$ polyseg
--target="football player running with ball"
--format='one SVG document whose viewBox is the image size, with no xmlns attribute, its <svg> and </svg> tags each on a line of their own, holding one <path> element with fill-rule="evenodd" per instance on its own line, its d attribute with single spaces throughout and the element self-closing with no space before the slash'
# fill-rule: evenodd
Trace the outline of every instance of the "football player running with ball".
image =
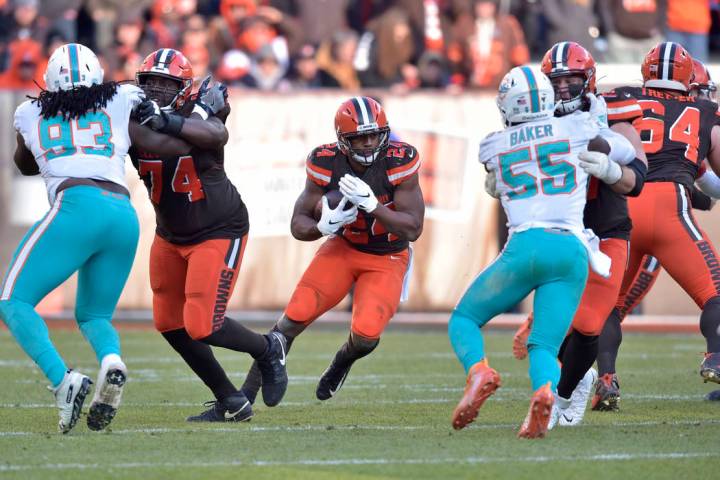
<svg viewBox="0 0 720 480">
<path fill-rule="evenodd" d="M 464 394 L 453 414 L 452 422 L 454 429 L 462 429 L 475 419 L 481 406 L 500 386 L 500 375 L 488 365 L 481 330 L 488 321 L 517 303 L 534 291 L 534 319 L 528 341 L 531 383 L 534 391 L 527 416 L 518 433 L 521 438 L 540 438 L 546 434 L 560 374 L 557 358 L 559 348 L 578 308 L 588 275 L 588 262 L 599 275 L 609 277 L 611 267 L 611 259 L 600 251 L 594 233 L 584 229 L 583 218 L 589 175 L 584 168 L 597 160 L 596 152 L 587 152 L 588 143 L 603 132 L 596 116 L 579 110 L 561 117 L 554 117 L 555 95 L 552 83 L 539 69 L 523 66 L 514 68 L 506 75 L 499 89 L 497 103 L 505 124 L 505 130 L 488 135 L 480 145 L 480 160 L 489 172 L 486 187 L 491 194 L 499 195 L 509 220 L 510 236 L 500 255 L 474 280 L 453 311 L 449 323 L 449 337 L 456 354 L 468 375 Z M 631 144 L 622 137 L 608 137 L 607 142 L 633 152 Z M 606 157 L 602 161 L 607 164 L 612 161 Z"/>
<path fill-rule="evenodd" d="M 288 345 L 318 317 L 339 303 L 355 284 L 350 335 L 320 379 L 316 391 L 317 399 L 326 400 L 338 393 L 355 361 L 369 354 L 377 347 L 382 332 L 398 308 L 412 254 L 408 243 L 417 239 L 422 231 L 425 208 L 418 176 L 420 158 L 415 148 L 407 143 L 389 141 L 390 130 L 385 112 L 379 103 L 368 97 L 358 96 L 341 103 L 335 117 L 337 142 L 317 147 L 309 154 L 306 165 L 307 179 L 303 190 L 296 202 L 291 222 L 291 231 L 296 240 L 311 241 L 327 236 L 296 288 L 284 313 L 272 330 L 283 333 L 288 339 Z M 242 388 L 249 399 L 253 400 L 262 381 L 254 364 Z M 344 197 L 332 209 L 325 194 L 339 189 Z M 320 201 L 322 205 L 320 219 L 314 213 Z"/>
<path fill-rule="evenodd" d="M 280 332 L 262 335 L 249 330 L 237 321 L 225 316 L 226 307 L 233 291 L 241 263 L 249 229 L 247 209 L 235 187 L 225 174 L 223 150 L 229 134 L 223 122 L 229 113 L 224 85 L 209 86 L 209 78 L 204 81 L 194 99 L 190 97 L 193 81 L 192 66 L 180 51 L 161 48 L 147 56 L 137 73 L 137 81 L 149 99 L 137 108 L 139 123 L 151 126 L 153 137 L 144 148 L 130 148 L 131 158 L 146 186 L 156 213 L 157 229 L 150 256 L 150 280 L 153 293 L 153 314 L 155 327 L 213 393 L 215 400 L 208 403 L 209 409 L 196 416 L 188 417 L 188 421 L 224 422 L 249 420 L 253 414 L 250 402 L 231 382 L 213 354 L 211 345 L 249 354 L 258 362 L 263 379 L 263 395 L 266 405 L 273 406 L 280 402 L 287 388 L 285 362 L 286 340 Z M 177 137 L 184 146 L 169 154 L 159 154 L 158 148 Z"/>
</svg>

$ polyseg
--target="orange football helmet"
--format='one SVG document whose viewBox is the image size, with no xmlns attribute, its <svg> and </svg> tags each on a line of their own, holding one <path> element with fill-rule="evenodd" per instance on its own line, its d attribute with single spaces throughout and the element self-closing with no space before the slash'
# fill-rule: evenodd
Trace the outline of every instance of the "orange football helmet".
<svg viewBox="0 0 720 480">
<path fill-rule="evenodd" d="M 709 69 L 701 62 L 699 60 L 693 59 L 693 69 L 694 79 L 690 86 L 690 92 L 696 96 L 703 99 L 707 99 L 712 101 L 716 101 L 716 97 L 717 87 L 710 77 Z"/>
<path fill-rule="evenodd" d="M 338 141 L 338 146 L 344 154 L 361 164 L 367 166 L 371 165 L 378 156 L 387 149 L 389 142 L 389 134 L 390 130 L 384 109 L 378 102 L 371 98 L 362 96 L 358 96 L 347 100 L 340 105 L 335 117 L 335 128 Z M 381 137 L 378 146 L 372 149 L 353 149 L 350 140 L 354 137 L 369 134 L 377 134 Z"/>
<path fill-rule="evenodd" d="M 564 76 L 582 76 L 586 82 L 580 87 L 570 88 L 570 99 L 562 101 L 560 92 L 556 90 L 557 112 L 562 115 L 571 113 L 581 108 L 586 101 L 586 93 L 595 93 L 596 87 L 596 74 L 595 62 L 590 52 L 576 42 L 558 42 L 545 53 L 541 63 L 541 71 L 552 80 Z"/>
<path fill-rule="evenodd" d="M 193 73 L 191 64 L 180 51 L 168 48 L 162 48 L 153 52 L 146 57 L 136 74 L 136 83 L 144 90 L 148 97 L 168 99 L 166 105 L 161 105 L 162 108 L 176 110 L 181 109 L 188 100 L 191 94 L 193 82 Z M 150 76 L 157 76 L 177 81 L 177 88 L 171 89 L 146 84 Z"/>
<path fill-rule="evenodd" d="M 645 87 L 678 90 L 687 92 L 693 80 L 693 66 L 692 57 L 681 45 L 673 42 L 662 42 L 651 49 L 645 57 L 641 67 L 641 71 Z"/>
</svg>

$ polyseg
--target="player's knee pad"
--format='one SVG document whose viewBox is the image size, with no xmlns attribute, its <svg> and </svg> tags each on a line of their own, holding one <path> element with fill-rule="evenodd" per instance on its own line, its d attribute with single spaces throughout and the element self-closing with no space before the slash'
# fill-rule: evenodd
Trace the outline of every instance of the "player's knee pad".
<svg viewBox="0 0 720 480">
<path fill-rule="evenodd" d="M 190 337 L 194 340 L 201 340 L 208 336 L 212 333 L 212 326 L 203 322 L 190 322 L 185 324 L 185 329 Z"/>
<path fill-rule="evenodd" d="M 370 353 L 378 346 L 380 338 L 369 338 L 361 335 L 351 331 L 350 337 L 350 341 L 354 350 L 363 355 L 366 355 Z"/>
<path fill-rule="evenodd" d="M 318 316 L 319 300 L 318 295 L 320 294 L 316 290 L 306 286 L 300 285 L 295 291 L 286 309 L 286 313 L 287 317 L 291 318 L 296 322 L 304 324 L 310 323 Z"/>
</svg>

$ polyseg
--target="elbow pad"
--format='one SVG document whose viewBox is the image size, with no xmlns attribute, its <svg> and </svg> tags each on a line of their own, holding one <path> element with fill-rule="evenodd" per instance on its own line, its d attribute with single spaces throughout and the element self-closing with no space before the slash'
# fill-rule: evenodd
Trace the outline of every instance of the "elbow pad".
<svg viewBox="0 0 720 480">
<path fill-rule="evenodd" d="M 707 169 L 700 177 L 696 179 L 696 184 L 702 192 L 709 196 L 713 198 L 720 198 L 720 179 L 711 169 Z"/>
<path fill-rule="evenodd" d="M 626 139 L 623 135 L 617 133 L 609 129 L 604 129 L 601 133 L 602 138 L 606 140 L 610 146 L 609 158 L 613 161 L 621 165 L 629 165 L 635 159 L 636 153 L 635 149 L 630 141 Z"/>
<path fill-rule="evenodd" d="M 645 183 L 645 179 L 647 171 L 647 166 L 639 159 L 635 158 L 626 166 L 635 172 L 635 183 L 632 190 L 626 194 L 626 196 L 635 197 L 639 196 Z"/>
</svg>

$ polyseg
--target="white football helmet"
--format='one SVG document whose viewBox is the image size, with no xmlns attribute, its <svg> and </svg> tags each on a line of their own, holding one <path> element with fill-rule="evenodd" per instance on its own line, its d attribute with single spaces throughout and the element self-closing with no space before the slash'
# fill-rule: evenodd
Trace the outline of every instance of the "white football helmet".
<svg viewBox="0 0 720 480">
<path fill-rule="evenodd" d="M 527 66 L 520 66 L 512 69 L 506 74 L 500 85 L 496 102 L 506 126 L 512 124 L 545 119 L 553 117 L 555 106 L 554 89 L 549 79 L 539 68 Z"/>
<path fill-rule="evenodd" d="M 104 72 L 96 55 L 91 49 L 80 44 L 70 43 L 58 47 L 50 57 L 44 77 L 47 89 L 52 92 L 67 90 L 82 86 L 89 87 L 94 84 L 102 84 L 104 76 Z"/>
</svg>

